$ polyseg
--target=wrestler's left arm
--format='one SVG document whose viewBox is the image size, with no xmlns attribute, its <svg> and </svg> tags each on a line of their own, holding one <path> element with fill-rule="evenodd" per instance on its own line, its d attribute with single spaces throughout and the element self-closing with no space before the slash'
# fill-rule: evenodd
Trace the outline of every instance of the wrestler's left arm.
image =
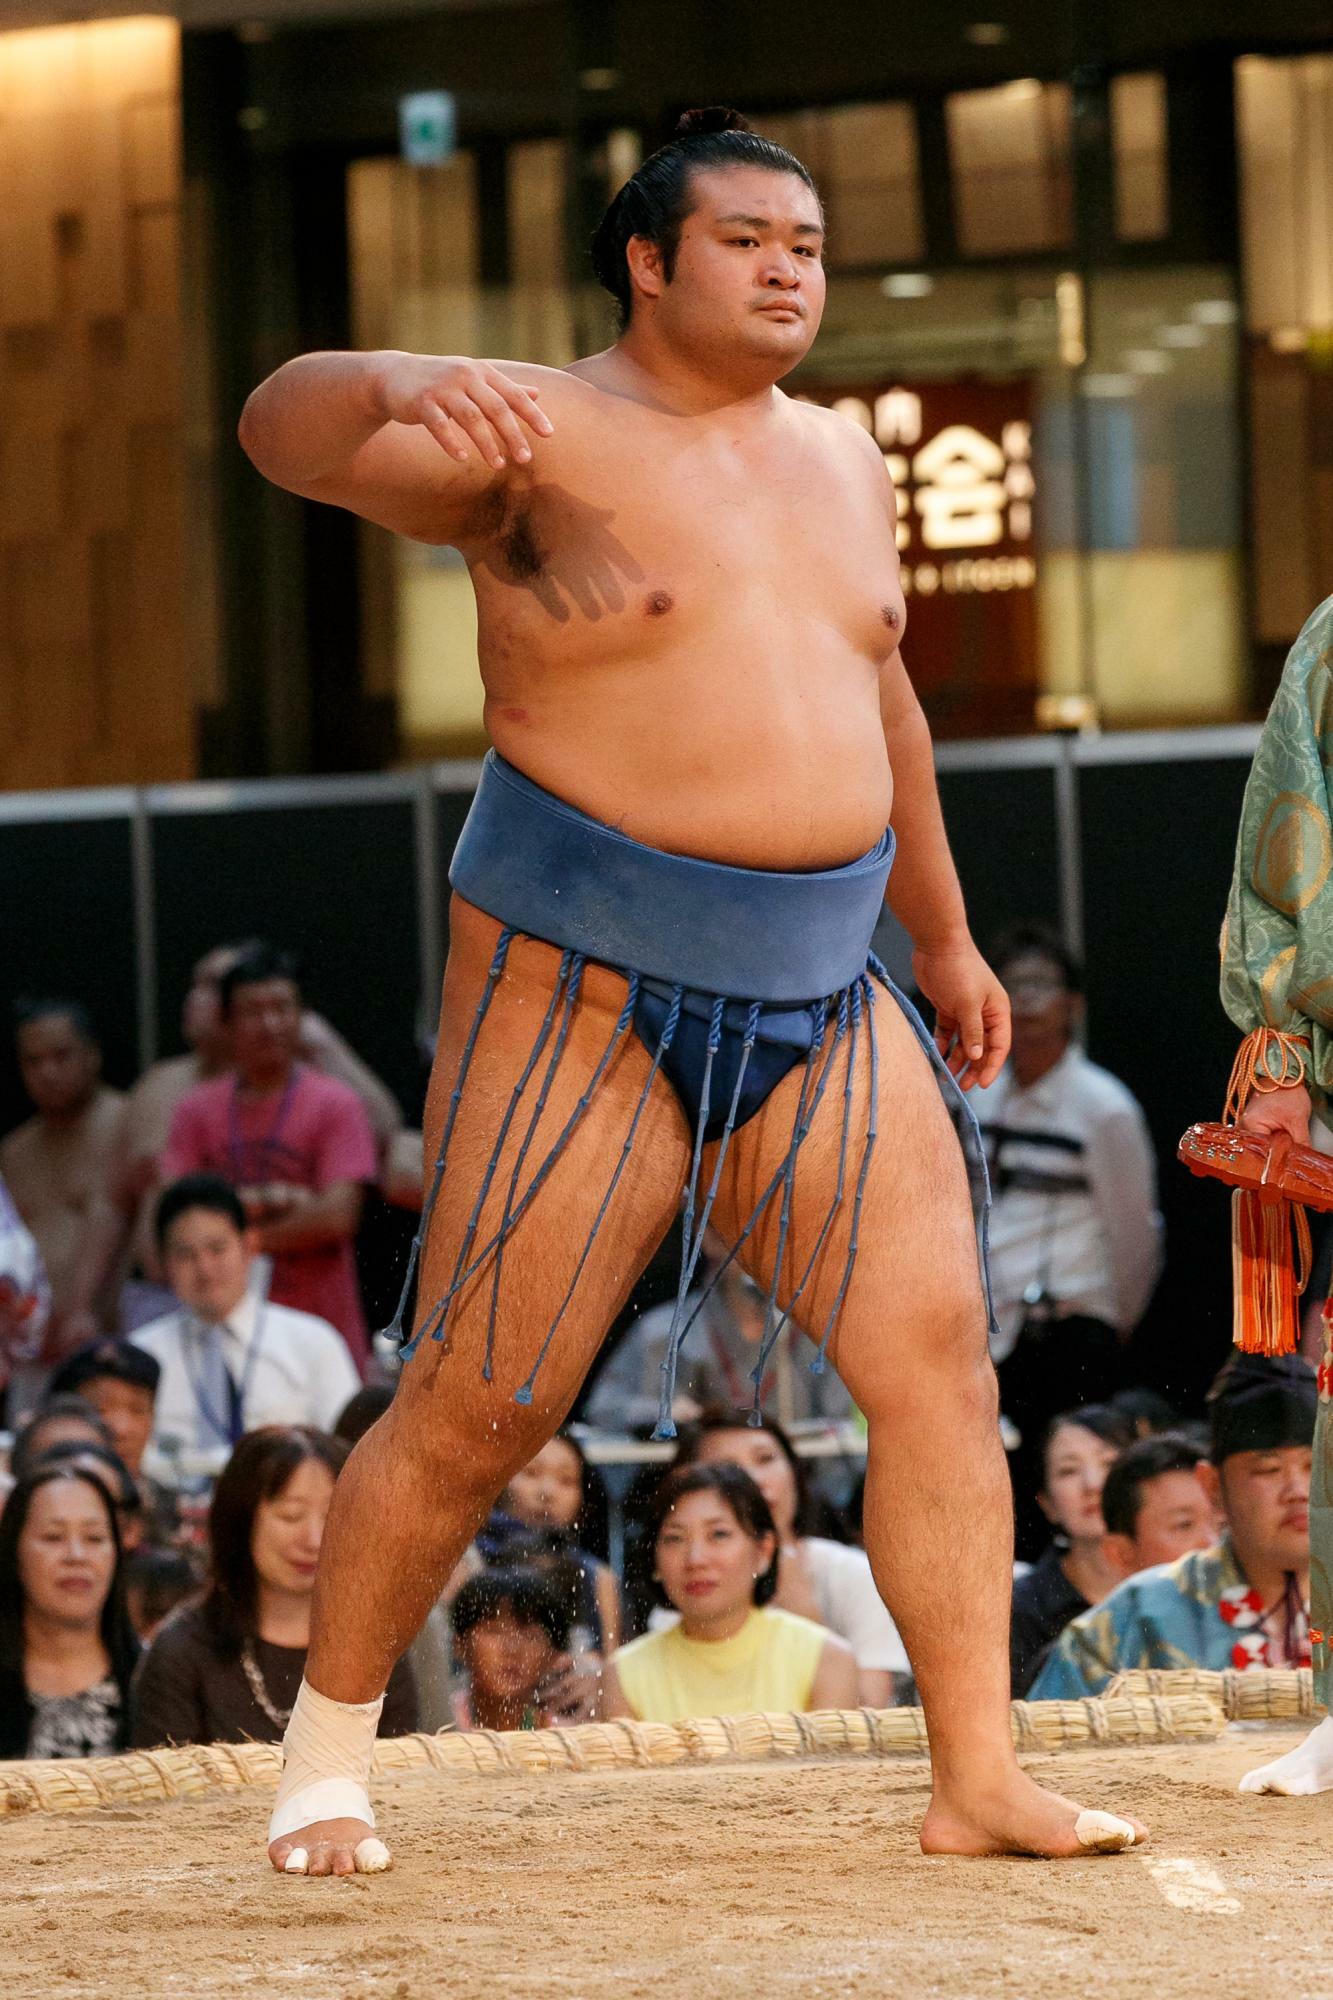
<svg viewBox="0 0 1333 2000">
<path fill-rule="evenodd" d="M 914 941 L 913 970 L 919 988 L 936 1009 L 936 1043 L 963 1088 L 989 1085 L 998 1076 L 1010 1048 L 1010 1013 L 1007 995 L 970 936 L 962 893 L 946 835 L 939 800 L 929 728 L 897 650 L 880 671 L 880 709 L 894 777 L 894 798 L 891 821 L 898 845 L 886 900 Z"/>
</svg>

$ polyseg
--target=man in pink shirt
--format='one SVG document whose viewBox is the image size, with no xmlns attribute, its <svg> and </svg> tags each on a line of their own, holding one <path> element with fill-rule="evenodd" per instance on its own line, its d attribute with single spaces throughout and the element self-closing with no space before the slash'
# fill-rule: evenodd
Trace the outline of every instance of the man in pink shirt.
<svg viewBox="0 0 1333 2000">
<path fill-rule="evenodd" d="M 230 1033 L 234 1071 L 189 1089 L 176 1108 L 158 1171 L 164 1184 L 200 1171 L 216 1173 L 235 1187 L 258 1234 L 258 1249 L 274 1261 L 270 1293 L 274 1302 L 321 1317 L 339 1329 L 362 1370 L 369 1355 L 369 1337 L 357 1283 L 353 1247 L 361 1213 L 364 1183 L 375 1180 L 377 1163 L 374 1135 L 362 1102 L 351 1088 L 297 1060 L 303 1007 L 295 963 L 289 955 L 262 944 L 242 955 L 221 980 L 222 1007 Z"/>
</svg>

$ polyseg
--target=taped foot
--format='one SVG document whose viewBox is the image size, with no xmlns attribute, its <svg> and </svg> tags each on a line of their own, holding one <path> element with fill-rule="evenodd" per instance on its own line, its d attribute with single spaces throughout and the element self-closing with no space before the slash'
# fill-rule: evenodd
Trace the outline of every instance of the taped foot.
<svg viewBox="0 0 1333 2000">
<path fill-rule="evenodd" d="M 1333 1789 L 1333 1717 L 1325 1717 L 1302 1743 L 1283 1756 L 1246 1774 L 1240 1781 L 1238 1789 L 1243 1793 L 1267 1793 L 1291 1796 L 1310 1796 Z"/>
<path fill-rule="evenodd" d="M 268 1854 L 273 1867 L 281 1873 L 318 1876 L 381 1873 L 393 1864 L 389 1850 L 377 1835 L 367 1785 L 382 1700 L 361 1704 L 336 1703 L 303 1681 L 284 1740 L 284 1765 L 268 1830 Z"/>
<path fill-rule="evenodd" d="M 1146 1842 L 1147 1830 L 1134 1819 L 1100 1810 L 1089 1810 L 1057 1794 L 1046 1791 L 1023 1773 L 1017 1771 L 1007 1783 L 982 1793 L 935 1794 L 921 1829 L 921 1847 L 926 1854 L 967 1856 L 1024 1855 L 1053 1859 L 1120 1852 Z"/>
<path fill-rule="evenodd" d="M 1076 1838 L 1081 1848 L 1099 1853 L 1120 1852 L 1139 1844 L 1141 1832 L 1133 1823 L 1104 1811 L 1084 1810 L 1077 1816 L 1074 1829 Z"/>
</svg>

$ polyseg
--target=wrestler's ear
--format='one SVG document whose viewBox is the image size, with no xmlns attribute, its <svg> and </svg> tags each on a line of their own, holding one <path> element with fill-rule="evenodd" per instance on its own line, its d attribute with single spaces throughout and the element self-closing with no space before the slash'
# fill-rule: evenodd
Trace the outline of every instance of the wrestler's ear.
<svg viewBox="0 0 1333 2000">
<path fill-rule="evenodd" d="M 635 291 L 654 299 L 660 297 L 666 282 L 661 246 L 647 237 L 636 235 L 630 238 L 626 246 L 626 259 Z"/>
</svg>

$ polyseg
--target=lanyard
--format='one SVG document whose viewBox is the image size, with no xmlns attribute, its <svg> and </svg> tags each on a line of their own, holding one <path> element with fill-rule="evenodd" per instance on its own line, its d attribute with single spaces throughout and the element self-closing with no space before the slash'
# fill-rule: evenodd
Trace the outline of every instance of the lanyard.
<svg viewBox="0 0 1333 2000">
<path fill-rule="evenodd" d="M 244 1141 L 240 1131 L 239 1109 L 240 1079 L 234 1076 L 228 1103 L 228 1162 L 233 1185 L 251 1185 L 244 1172 L 243 1162 L 245 1154 L 252 1149 L 260 1164 L 255 1181 L 271 1177 L 271 1162 L 278 1152 L 281 1134 L 289 1116 L 300 1077 L 301 1064 L 294 1064 L 284 1089 L 270 1129 L 261 1139 Z"/>
<path fill-rule="evenodd" d="M 262 1300 L 257 1304 L 254 1331 L 246 1355 L 240 1383 L 236 1383 L 227 1364 L 224 1341 L 224 1323 L 211 1323 L 217 1336 L 217 1349 L 227 1381 L 231 1384 L 230 1406 L 220 1419 L 205 1388 L 202 1371 L 197 1369 L 193 1343 L 188 1328 L 183 1329 L 182 1354 L 186 1372 L 199 1414 L 218 1437 L 229 1446 L 234 1446 L 244 1432 L 244 1410 L 264 1333 L 267 1301 Z"/>
</svg>

